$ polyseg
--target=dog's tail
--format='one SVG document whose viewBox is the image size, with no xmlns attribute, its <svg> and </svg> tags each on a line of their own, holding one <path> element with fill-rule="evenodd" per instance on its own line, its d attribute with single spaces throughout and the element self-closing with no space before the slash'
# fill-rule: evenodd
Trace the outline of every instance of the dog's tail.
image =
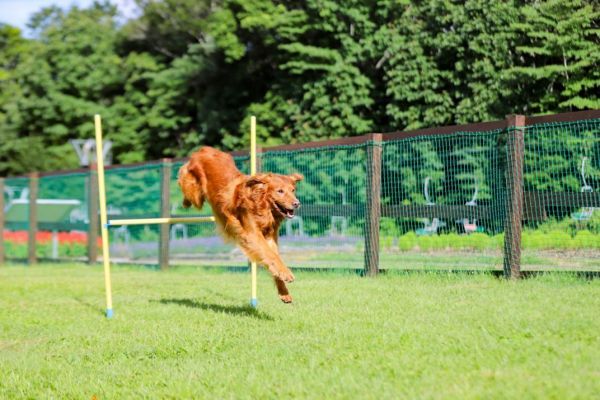
<svg viewBox="0 0 600 400">
<path fill-rule="evenodd" d="M 193 205 L 195 208 L 201 209 L 204 203 L 205 197 L 203 190 L 202 179 L 203 174 L 199 170 L 200 166 L 196 163 L 192 166 L 189 164 L 194 161 L 186 162 L 179 170 L 178 175 L 178 183 L 183 194 L 183 207 L 188 208 Z"/>
</svg>

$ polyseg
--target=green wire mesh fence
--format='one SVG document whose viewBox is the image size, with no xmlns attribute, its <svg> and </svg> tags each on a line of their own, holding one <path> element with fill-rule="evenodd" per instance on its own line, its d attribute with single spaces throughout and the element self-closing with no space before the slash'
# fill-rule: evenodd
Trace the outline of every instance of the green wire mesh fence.
<svg viewBox="0 0 600 400">
<path fill-rule="evenodd" d="M 85 173 L 71 173 L 58 175 L 44 176 L 39 178 L 36 205 L 37 226 L 35 255 L 39 258 L 70 258 L 84 260 L 87 255 L 87 231 L 89 223 L 88 198 L 89 175 Z"/>
<path fill-rule="evenodd" d="M 600 119 L 572 122 L 548 123 L 532 125 L 525 128 L 524 185 L 524 203 L 525 207 L 523 241 L 524 258 L 529 261 L 527 267 L 533 269 L 540 269 L 550 267 L 589 270 L 600 270 Z"/>
<path fill-rule="evenodd" d="M 29 228 L 29 178 L 8 178 L 4 180 L 4 208 L 3 212 L 4 218 L 4 230 L 2 233 L 4 240 L 4 250 L 7 258 L 20 259 L 27 259 L 28 251 L 28 244 L 27 231 Z"/>
<path fill-rule="evenodd" d="M 283 258 L 293 267 L 363 268 L 364 237 L 364 207 L 366 196 L 366 145 L 335 146 L 293 151 L 275 151 L 262 153 L 261 164 L 263 170 L 281 174 L 302 173 L 305 179 L 297 185 L 297 195 L 303 204 L 295 218 L 286 220 L 281 228 L 280 249 Z"/>
<path fill-rule="evenodd" d="M 394 270 L 423 269 L 501 270 L 507 263 L 519 263 L 522 270 L 564 269 L 600 270 L 600 119 L 596 117 L 562 122 L 547 122 L 528 118 L 523 126 L 511 126 L 505 121 L 449 132 L 447 127 L 412 133 L 373 135 L 327 143 L 285 146 L 263 150 L 259 155 L 259 168 L 263 171 L 285 174 L 302 173 L 306 179 L 298 184 L 298 196 L 303 204 L 296 217 L 282 224 L 279 244 L 283 259 L 293 268 L 376 269 Z M 97 213 L 90 204 L 94 183 L 89 172 L 45 175 L 39 178 L 36 208 L 37 214 L 36 255 L 40 258 L 86 260 L 92 242 L 101 245 L 90 223 Z M 247 262 L 240 250 L 222 240 L 211 223 L 176 224 L 169 227 L 166 239 L 157 225 L 127 226 L 110 229 L 111 253 L 114 261 L 153 264 L 159 263 L 160 241 L 167 240 L 169 264 L 246 267 Z M 147 218 L 165 216 L 165 206 L 171 216 L 210 215 L 211 211 L 207 204 L 203 210 L 184 210 L 176 179 L 183 160 L 111 168 L 106 170 L 108 218 Z M 27 258 L 29 178 L 7 178 L 4 182 L 4 228 L 5 256 L 10 259 Z M 249 156 L 237 154 L 234 158 L 239 170 L 249 172 Z M 161 193 L 163 175 L 167 177 L 168 193 Z"/>
<path fill-rule="evenodd" d="M 382 169 L 382 216 L 380 231 L 382 254 L 382 266 L 386 268 L 424 268 L 501 269 L 502 263 L 501 252 L 503 225 L 504 171 L 503 148 L 498 144 L 505 133 L 499 129 L 487 132 L 458 132 L 451 135 L 440 135 L 419 137 L 384 142 Z"/>
<path fill-rule="evenodd" d="M 150 165 L 141 165 L 132 167 L 114 168 L 107 170 L 105 175 L 107 206 L 107 218 L 151 218 L 159 215 L 161 197 L 160 192 L 161 164 L 154 163 Z M 123 226 L 110 229 L 109 233 L 111 261 L 119 262 L 128 262 L 155 263 L 159 248 L 159 225 L 141 225 L 139 226 Z"/>
</svg>

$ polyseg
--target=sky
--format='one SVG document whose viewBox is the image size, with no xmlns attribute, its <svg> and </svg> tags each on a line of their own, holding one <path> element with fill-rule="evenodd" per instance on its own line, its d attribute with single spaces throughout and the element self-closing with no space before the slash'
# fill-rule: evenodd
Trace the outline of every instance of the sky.
<svg viewBox="0 0 600 400">
<path fill-rule="evenodd" d="M 25 36 L 29 36 L 26 25 L 31 15 L 44 7 L 52 5 L 56 5 L 62 8 L 68 8 L 73 5 L 84 8 L 92 4 L 94 0 L 0 0 L 0 22 L 19 27 L 23 31 Z M 135 15 L 135 4 L 134 0 L 111 0 L 111 3 L 116 4 L 121 12 L 126 18 Z"/>
</svg>

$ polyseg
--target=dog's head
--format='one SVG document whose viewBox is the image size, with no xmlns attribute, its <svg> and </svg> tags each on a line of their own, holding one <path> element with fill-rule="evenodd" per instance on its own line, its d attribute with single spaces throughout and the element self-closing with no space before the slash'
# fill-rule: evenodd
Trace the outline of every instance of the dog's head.
<svg viewBox="0 0 600 400">
<path fill-rule="evenodd" d="M 300 207 L 300 202 L 296 196 L 296 184 L 303 179 L 302 175 L 297 173 L 290 175 L 266 174 L 260 174 L 249 177 L 246 182 L 246 186 L 250 188 L 254 191 L 260 192 L 269 205 L 274 216 L 286 218 L 293 218 L 296 210 Z"/>
</svg>

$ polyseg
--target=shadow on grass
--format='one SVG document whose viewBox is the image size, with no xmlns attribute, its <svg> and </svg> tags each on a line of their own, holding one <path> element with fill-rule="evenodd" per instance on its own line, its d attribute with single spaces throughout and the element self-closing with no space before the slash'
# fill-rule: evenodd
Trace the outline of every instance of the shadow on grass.
<svg viewBox="0 0 600 400">
<path fill-rule="evenodd" d="M 257 310 L 249 305 L 245 306 L 230 306 L 211 303 L 206 303 L 191 299 L 184 299 L 186 298 L 178 299 L 171 298 L 169 299 L 162 299 L 157 302 L 164 304 L 173 304 L 196 309 L 207 310 L 219 313 L 223 313 L 233 315 L 237 315 L 251 317 L 259 319 L 272 321 L 274 319 L 269 315 Z"/>
<path fill-rule="evenodd" d="M 102 315 L 105 315 L 106 311 L 106 310 L 91 303 L 79 297 L 75 297 L 74 300 L 76 301 L 81 305 Z"/>
</svg>

